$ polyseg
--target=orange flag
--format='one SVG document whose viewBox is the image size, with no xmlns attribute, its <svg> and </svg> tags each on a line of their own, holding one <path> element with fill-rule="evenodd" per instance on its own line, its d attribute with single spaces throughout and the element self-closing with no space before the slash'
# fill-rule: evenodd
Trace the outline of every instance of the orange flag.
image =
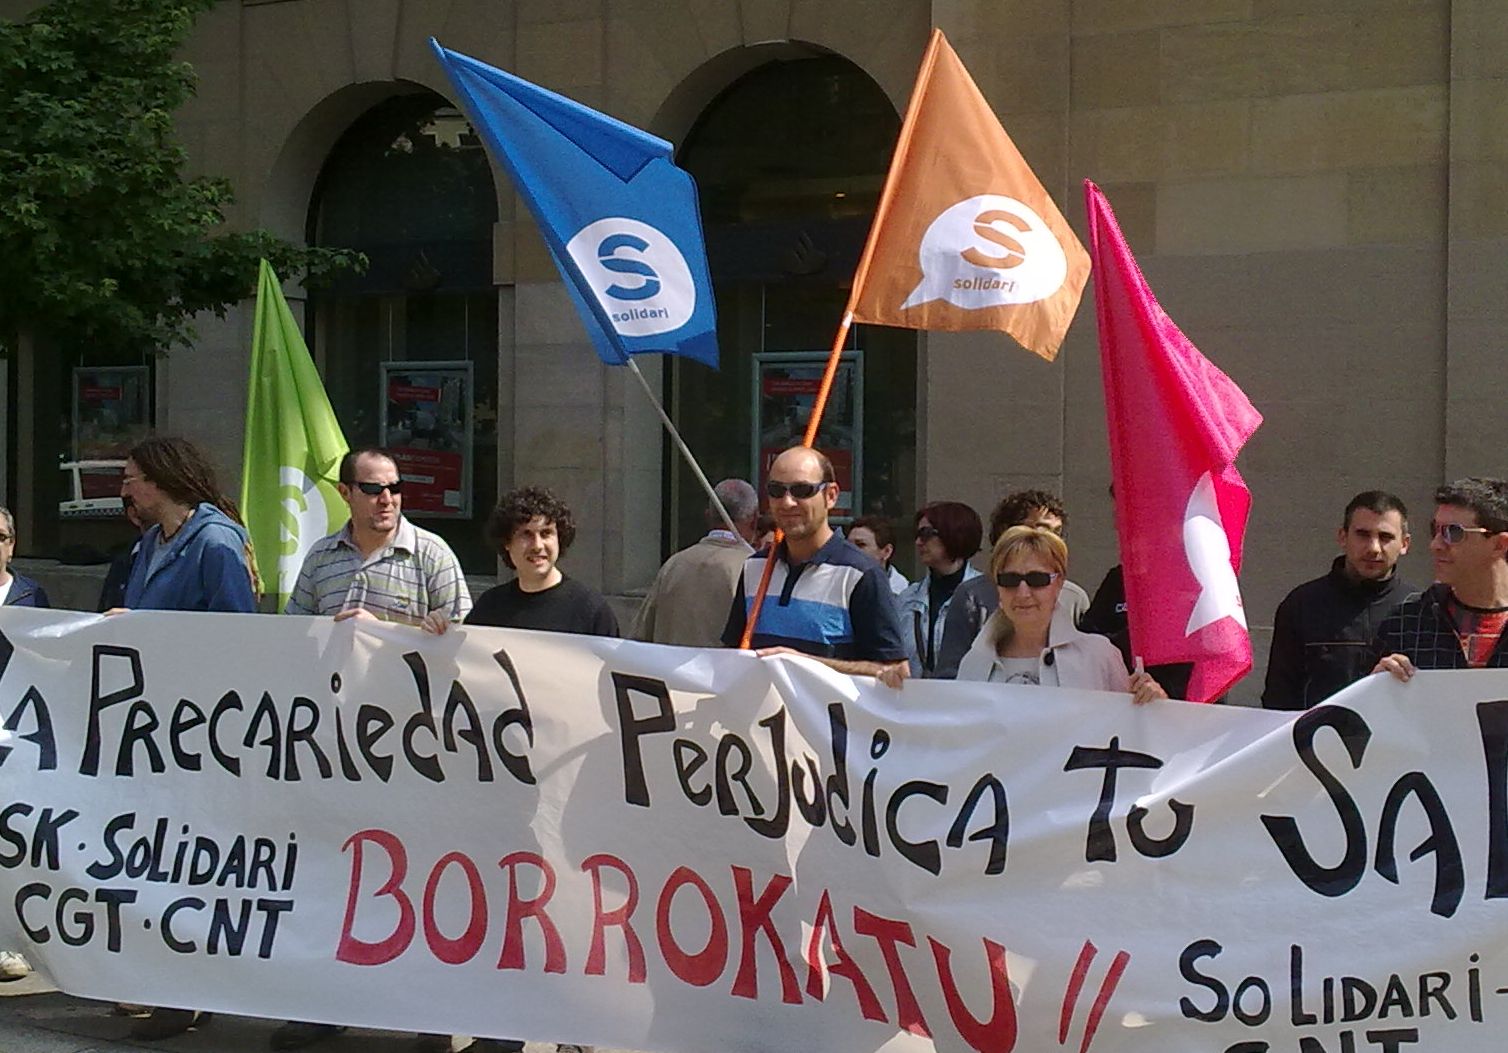
<svg viewBox="0 0 1508 1053">
<path fill-rule="evenodd" d="M 915 86 L 866 247 L 855 276 L 852 315 L 856 321 L 927 330 L 1005 330 L 1023 346 L 1050 361 L 1055 356 L 1078 305 L 1091 266 L 1087 253 L 1000 123 L 940 30 L 934 30 Z"/>
</svg>

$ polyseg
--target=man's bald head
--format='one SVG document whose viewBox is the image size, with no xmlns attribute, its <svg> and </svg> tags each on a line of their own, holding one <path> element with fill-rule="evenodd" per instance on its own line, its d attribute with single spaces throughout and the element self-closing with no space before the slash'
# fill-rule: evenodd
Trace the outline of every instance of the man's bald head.
<svg viewBox="0 0 1508 1053">
<path fill-rule="evenodd" d="M 836 503 L 838 490 L 831 461 L 818 451 L 807 447 L 794 447 L 783 452 L 771 463 L 766 488 L 769 508 L 784 536 L 788 552 L 797 560 L 807 559 L 832 536 L 827 520 L 829 511 Z"/>
<path fill-rule="evenodd" d="M 837 481 L 832 462 L 821 451 L 805 446 L 796 446 L 788 449 L 779 454 L 772 463 L 770 471 L 771 476 L 801 478 L 816 482 L 829 483 Z"/>
</svg>

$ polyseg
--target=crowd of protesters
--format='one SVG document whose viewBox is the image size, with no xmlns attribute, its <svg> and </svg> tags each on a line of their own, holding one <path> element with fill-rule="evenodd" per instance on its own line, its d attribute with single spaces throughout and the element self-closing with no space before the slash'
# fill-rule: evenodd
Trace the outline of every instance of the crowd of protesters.
<svg viewBox="0 0 1508 1053">
<path fill-rule="evenodd" d="M 661 567 L 631 627 L 634 639 L 688 647 L 751 647 L 760 657 L 793 652 L 902 691 L 909 678 L 952 679 L 1122 692 L 1137 703 L 1182 695 L 1191 671 L 1185 664 L 1144 667 L 1132 649 L 1122 567 L 1109 570 L 1092 598 L 1069 579 L 1068 514 L 1058 496 L 1028 489 L 1002 497 L 990 514 L 987 546 L 982 518 L 964 503 L 937 500 L 918 509 L 910 523 L 920 577 L 911 583 L 893 566 L 898 531 L 884 516 L 857 517 L 841 532 L 830 520 L 840 489 L 831 461 L 815 449 L 794 446 L 772 461 L 762 495 L 743 479 L 723 480 L 706 512 L 707 534 Z M 1417 669 L 1508 667 L 1508 481 L 1470 477 L 1437 489 L 1429 531 L 1434 584 L 1417 590 L 1399 578 L 1397 563 L 1411 543 L 1405 502 L 1381 489 L 1359 493 L 1346 504 L 1337 533 L 1338 554 L 1328 572 L 1293 589 L 1277 608 L 1262 704 L 1271 709 L 1307 709 L 1373 671 L 1408 680 Z M 513 578 L 472 600 L 457 557 L 444 540 L 403 517 L 403 478 L 391 452 L 366 446 L 344 456 L 336 485 L 351 514 L 347 524 L 310 548 L 284 613 L 397 622 L 440 635 L 457 623 L 618 637 L 618 621 L 604 596 L 559 568 L 577 533 L 572 510 L 545 488 L 527 487 L 502 495 L 488 522 L 488 536 Z M 137 609 L 254 613 L 261 590 L 256 560 L 238 509 L 219 489 L 207 458 L 183 438 L 156 437 L 136 445 L 126 460 L 121 490 L 126 515 L 142 534 L 110 568 L 98 608 L 109 615 Z M 0 506 L 0 605 L 49 606 L 44 588 L 9 568 L 16 544 L 14 517 Z M 137 1007 L 133 1038 L 169 1038 L 208 1020 L 193 1009 Z M 289 1022 L 271 1033 L 273 1049 L 296 1050 L 344 1030 L 328 1024 Z M 479 1044 L 468 1036 L 423 1035 L 420 1049 L 460 1051 Z M 30 968 L 20 953 L 0 950 L 0 981 L 25 975 Z M 521 1051 L 521 1041 L 481 1040 L 498 1053 Z M 972 561 L 986 547 L 982 571 Z"/>
</svg>

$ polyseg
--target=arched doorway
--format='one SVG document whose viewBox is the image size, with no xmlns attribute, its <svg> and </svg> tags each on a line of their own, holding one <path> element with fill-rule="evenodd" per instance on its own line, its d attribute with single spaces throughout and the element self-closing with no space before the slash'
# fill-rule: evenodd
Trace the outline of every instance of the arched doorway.
<svg viewBox="0 0 1508 1053">
<path fill-rule="evenodd" d="M 360 250 L 370 258 L 369 271 L 310 294 L 306 327 L 334 407 L 351 445 L 384 444 L 398 451 L 405 482 L 404 513 L 447 539 L 469 572 L 492 573 L 496 558 L 482 537 L 482 526 L 496 499 L 498 302 L 492 267 L 497 198 L 483 146 L 460 111 L 434 92 L 415 92 L 381 101 L 353 123 L 332 148 L 314 187 L 308 218 L 308 241 Z"/>
<path fill-rule="evenodd" d="M 900 119 L 884 92 L 861 68 L 838 55 L 814 53 L 770 62 L 740 76 L 708 105 L 686 137 L 677 160 L 698 182 L 719 318 L 720 371 L 677 359 L 670 372 L 669 389 L 678 425 L 711 477 L 737 476 L 754 479 L 771 452 L 800 439 L 816 378 L 838 325 L 898 133 Z M 911 332 L 855 325 L 818 443 L 835 461 L 847 497 L 839 513 L 909 516 L 916 501 L 916 336 Z M 677 550 L 701 536 L 704 501 L 692 475 L 678 459 L 666 459 L 672 513 L 667 519 L 666 548 Z"/>
</svg>

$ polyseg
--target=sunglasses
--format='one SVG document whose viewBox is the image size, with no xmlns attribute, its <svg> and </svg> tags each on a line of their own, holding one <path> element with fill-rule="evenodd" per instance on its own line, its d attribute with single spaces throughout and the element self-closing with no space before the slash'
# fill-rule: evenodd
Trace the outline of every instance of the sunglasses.
<svg viewBox="0 0 1508 1053">
<path fill-rule="evenodd" d="M 1445 523 L 1431 522 L 1431 536 L 1440 538 L 1448 545 L 1455 545 L 1460 543 L 1468 533 L 1477 533 L 1489 535 L 1497 532 L 1483 527 L 1466 527 L 1456 523 Z"/>
<path fill-rule="evenodd" d="M 797 482 L 788 484 L 770 479 L 765 486 L 765 492 L 770 499 L 777 500 L 785 497 L 788 493 L 797 500 L 806 500 L 823 491 L 830 484 L 823 482 L 816 483 L 808 482 Z"/>
<path fill-rule="evenodd" d="M 940 537 L 940 532 L 936 527 L 929 525 L 917 527 L 915 535 L 918 540 L 927 540 Z"/>
<path fill-rule="evenodd" d="M 1039 589 L 1047 587 L 1055 581 L 1060 575 L 1056 572 L 1050 572 L 1033 571 L 1028 573 L 1001 572 L 996 575 L 997 586 L 1008 589 L 1016 589 L 1024 582 L 1030 589 Z"/>
<path fill-rule="evenodd" d="M 401 479 L 387 484 L 370 481 L 358 481 L 353 484 L 363 493 L 370 496 L 378 496 L 385 490 L 395 496 L 400 496 L 403 484 Z"/>
</svg>

